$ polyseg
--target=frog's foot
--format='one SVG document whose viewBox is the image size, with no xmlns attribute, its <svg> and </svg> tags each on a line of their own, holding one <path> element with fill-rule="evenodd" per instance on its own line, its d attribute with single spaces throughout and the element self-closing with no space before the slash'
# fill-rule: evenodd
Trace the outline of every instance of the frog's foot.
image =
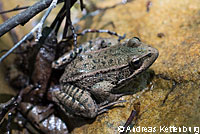
<svg viewBox="0 0 200 134">
<path fill-rule="evenodd" d="M 59 88 L 59 86 L 53 87 L 49 90 L 48 95 L 48 99 L 56 103 L 66 114 L 70 116 L 74 115 L 89 118 L 93 118 L 97 116 L 98 114 L 98 106 L 91 96 L 91 95 L 87 90 L 83 90 L 73 85 L 66 83 L 67 84 L 63 85 L 62 89 Z"/>
<path fill-rule="evenodd" d="M 68 134 L 68 130 L 66 125 L 59 117 L 55 116 L 54 111 L 54 109 L 48 107 L 52 107 L 50 106 L 40 106 L 38 105 L 34 106 L 33 104 L 29 103 L 21 102 L 18 108 L 21 114 L 24 115 L 18 120 L 21 120 L 21 122 L 30 132 L 35 133 L 48 133 L 55 134 L 59 133 Z M 33 123 L 34 127 L 32 125 Z M 36 132 L 39 131 L 41 132 Z M 23 119 L 24 118 L 26 119 Z"/>
<path fill-rule="evenodd" d="M 99 104 L 98 115 L 108 111 L 110 109 L 107 107 L 112 107 L 113 105 L 126 102 L 126 100 L 117 100 L 119 101 L 111 102 L 106 101 L 104 102 Z"/>
</svg>

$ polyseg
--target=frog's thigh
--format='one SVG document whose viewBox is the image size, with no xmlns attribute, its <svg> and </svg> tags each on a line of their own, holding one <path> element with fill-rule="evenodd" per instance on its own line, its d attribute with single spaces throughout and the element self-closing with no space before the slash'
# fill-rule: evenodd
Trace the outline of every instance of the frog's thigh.
<svg viewBox="0 0 200 134">
<path fill-rule="evenodd" d="M 91 92 L 96 98 L 98 100 L 101 102 L 106 101 L 111 102 L 116 101 L 120 96 L 121 98 L 121 94 L 114 94 L 110 91 L 112 91 L 112 89 L 116 86 L 114 85 L 109 81 L 104 81 L 96 83 L 93 87 L 92 85 Z"/>
<path fill-rule="evenodd" d="M 96 103 L 91 97 L 90 93 L 88 91 L 84 90 L 81 89 L 73 85 L 67 84 L 65 84 L 62 89 L 58 89 L 51 91 L 50 91 L 52 96 L 52 100 L 57 103 L 57 105 L 61 107 L 61 109 L 70 115 L 76 115 L 85 117 L 89 118 L 93 118 L 97 116 L 98 112 L 98 107 Z"/>
</svg>

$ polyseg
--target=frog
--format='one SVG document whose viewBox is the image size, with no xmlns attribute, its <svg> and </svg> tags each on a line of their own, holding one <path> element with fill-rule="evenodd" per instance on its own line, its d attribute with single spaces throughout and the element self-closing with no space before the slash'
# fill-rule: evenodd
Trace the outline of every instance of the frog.
<svg viewBox="0 0 200 134">
<path fill-rule="evenodd" d="M 2 117 L 8 112 L 11 105 L 17 112 L 17 118 L 19 125 L 34 133 L 37 131 L 45 133 L 68 133 L 67 123 L 62 119 L 60 115 L 58 115 L 56 110 L 53 104 L 46 100 L 46 93 L 51 85 L 53 85 L 58 82 L 57 77 L 60 77 L 62 70 L 52 70 L 51 64 L 55 57 L 62 55 L 63 51 L 64 52 L 69 50 L 64 47 L 67 47 L 70 42 L 69 40 L 62 40 L 57 45 L 57 38 L 55 35 L 54 31 L 52 31 L 48 27 L 44 29 L 43 41 L 38 44 L 42 47 L 35 48 L 36 44 L 34 41 L 35 46 L 29 43 L 23 45 L 27 46 L 31 45 L 30 49 L 22 48 L 22 50 L 25 53 L 19 55 L 19 63 L 24 63 L 25 69 L 22 69 L 21 64 L 16 64 L 16 67 L 23 70 L 30 70 L 31 74 L 30 74 L 25 85 L 24 81 L 18 80 L 17 85 L 13 84 L 13 88 L 19 87 L 20 91 L 18 95 L 12 99 L 15 99 L 5 104 L 0 105 L 4 111 L 0 110 L 4 113 L 0 113 Z M 91 51 L 108 47 L 118 42 L 125 36 L 120 36 L 114 32 L 108 32 L 119 37 L 119 40 L 105 39 L 98 38 L 92 41 L 87 42 L 83 44 L 83 47 L 80 47 L 67 54 L 71 58 L 71 62 L 79 52 L 84 53 Z M 60 59 L 64 65 L 66 61 L 65 57 Z M 33 50 L 35 51 L 35 56 L 28 56 L 28 54 L 32 54 Z M 24 72 L 20 73 L 24 76 L 28 74 L 24 71 Z M 23 62 L 26 61 L 32 61 L 30 66 L 28 62 Z M 34 57 L 36 59 L 30 59 L 30 57 Z M 37 129 L 31 129 L 35 127 Z M 10 132 L 9 128 L 7 131 Z M 16 86 L 21 85 L 23 86 Z M 106 111 L 106 109 L 103 110 Z"/>
<path fill-rule="evenodd" d="M 122 92 L 123 87 L 127 85 L 130 81 L 138 75 L 143 72 L 151 66 L 157 58 L 159 54 L 158 50 L 144 43 L 137 37 L 132 38 L 128 39 L 121 43 L 114 39 L 104 38 L 100 38 L 93 40 L 88 43 L 84 44 L 77 49 L 75 49 L 70 52 L 65 54 L 57 60 L 52 63 L 52 67 L 57 69 L 64 64 L 66 64 L 64 68 L 65 70 L 59 81 L 60 81 L 60 85 L 51 88 L 48 92 L 49 100 L 53 101 L 56 105 L 68 115 L 89 118 L 94 118 L 98 115 L 104 112 L 109 110 L 108 107 L 124 102 L 118 99 L 128 93 Z"/>
</svg>

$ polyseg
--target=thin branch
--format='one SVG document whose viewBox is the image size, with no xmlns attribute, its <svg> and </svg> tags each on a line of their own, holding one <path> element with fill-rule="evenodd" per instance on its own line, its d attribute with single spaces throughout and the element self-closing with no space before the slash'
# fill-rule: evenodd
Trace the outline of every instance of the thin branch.
<svg viewBox="0 0 200 134">
<path fill-rule="evenodd" d="M 58 1 L 60 2 L 64 2 L 61 0 L 62 1 L 56 0 L 44 0 L 42 1 L 43 3 L 39 2 L 40 4 L 44 5 L 42 7 L 46 6 L 43 4 L 46 2 L 50 1 L 51 2 L 49 7 L 47 11 L 46 11 L 44 15 L 38 24 L 27 34 L 16 44 L 6 53 L 1 57 L 0 58 L 0 63 L 10 54 L 19 46 L 26 40 L 35 32 L 37 32 L 37 38 L 35 39 L 39 39 L 40 35 L 41 37 L 42 26 L 47 17 L 51 11 L 56 5 Z M 4 26 L 7 25 L 8 21 L 11 20 L 13 21 L 10 21 L 17 25 L 22 23 L 18 23 L 17 19 L 18 20 L 21 16 L 22 18 L 20 19 L 27 19 L 26 16 L 28 14 L 23 12 L 15 16 L 4 23 L 0 25 L 0 36 L 4 34 L 1 34 L 1 30 L 3 30 L 2 27 L 4 27 L 4 29 L 8 28 Z M 36 6 L 34 7 L 34 5 L 38 5 L 38 3 L 35 4 L 29 8 L 27 10 L 31 13 L 30 9 L 34 11 L 32 8 L 35 7 L 40 8 L 36 10 L 40 11 L 38 10 L 42 11 L 41 5 L 40 6 Z M 71 7 L 72 7 L 77 0 L 71 0 L 70 8 Z M 18 19 L 16 16 L 19 16 Z M 11 29 L 12 29 L 11 27 L 8 31 Z M 25 22 L 23 21 L 22 21 L 23 23 Z M 14 27 L 13 24 L 12 26 Z M 36 13 L 35 11 L 34 13 Z M 29 16 L 31 16 L 30 14 Z M 5 32 L 5 30 L 3 31 Z M 22 14 L 23 13 L 23 16 Z M 13 19 L 14 18 L 16 19 Z"/>
<path fill-rule="evenodd" d="M 42 0 L 38 2 L 24 11 L 18 14 L 7 20 L 7 21 L 0 25 L 0 37 L 15 27 L 20 24 L 23 25 L 36 15 L 45 9 L 51 4 L 52 0 Z"/>
<path fill-rule="evenodd" d="M 19 41 L 18 38 L 18 37 L 15 30 L 13 28 L 12 31 L 11 29 L 9 33 L 14 44 L 15 44 Z M 0 14 L 3 20 L 4 21 L 8 20 L 8 16 L 7 18 L 6 14 Z M 3 4 L 0 0 L 0 13 L 3 12 Z"/>
<path fill-rule="evenodd" d="M 111 6 L 110 6 L 103 8 L 96 8 L 98 9 L 92 12 L 89 12 L 84 15 L 80 18 L 75 19 L 73 23 L 72 22 L 73 25 L 76 24 L 82 20 L 83 20 L 87 17 L 92 16 L 92 17 L 97 15 L 101 13 L 101 12 L 105 12 L 106 10 L 111 9 L 124 4 L 134 1 L 132 0 L 122 0 L 122 1 Z M 81 9 L 85 7 L 83 3 L 81 5 Z M 79 2 L 81 3 L 82 0 Z"/>
<path fill-rule="evenodd" d="M 37 31 L 37 35 L 38 34 L 37 36 L 38 38 L 35 38 L 39 40 L 39 39 L 42 35 L 41 32 L 42 32 L 42 28 L 43 24 L 47 17 L 50 13 L 52 9 L 56 6 L 58 0 L 53 0 L 48 9 L 45 13 L 44 15 L 38 24 L 27 34 L 16 44 L 6 53 L 0 58 L 0 62 L 1 62 L 11 53 L 20 45 L 26 40 L 35 32 Z"/>
<path fill-rule="evenodd" d="M 9 10 L 3 11 L 0 12 L 0 14 L 3 14 L 15 11 L 22 10 L 29 8 L 29 6 L 20 7 L 18 6 L 14 8 Z"/>
<path fill-rule="evenodd" d="M 48 9 L 45 13 L 40 21 L 37 25 L 38 25 L 38 28 L 36 32 L 37 33 L 36 37 L 36 41 L 40 41 L 39 40 L 42 35 L 42 28 L 45 21 L 52 10 L 54 8 L 55 8 L 58 2 L 58 0 L 52 0 L 52 2 L 48 8 Z M 34 30 L 33 32 L 35 32 Z"/>
</svg>

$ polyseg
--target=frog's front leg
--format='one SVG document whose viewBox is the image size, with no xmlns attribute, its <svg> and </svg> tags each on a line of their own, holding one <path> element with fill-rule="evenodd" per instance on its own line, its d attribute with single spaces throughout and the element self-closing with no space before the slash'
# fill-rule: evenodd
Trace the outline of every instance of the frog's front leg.
<svg viewBox="0 0 200 134">
<path fill-rule="evenodd" d="M 110 103 L 115 102 L 121 97 L 125 95 L 127 95 L 127 93 L 123 92 L 125 93 L 115 93 L 114 94 L 113 89 L 115 89 L 116 85 L 112 84 L 112 82 L 110 81 L 103 81 L 99 82 L 92 86 L 89 92 L 93 95 L 95 96 L 96 100 L 100 101 L 99 102 L 99 103 L 103 103 L 107 102 Z"/>
</svg>

